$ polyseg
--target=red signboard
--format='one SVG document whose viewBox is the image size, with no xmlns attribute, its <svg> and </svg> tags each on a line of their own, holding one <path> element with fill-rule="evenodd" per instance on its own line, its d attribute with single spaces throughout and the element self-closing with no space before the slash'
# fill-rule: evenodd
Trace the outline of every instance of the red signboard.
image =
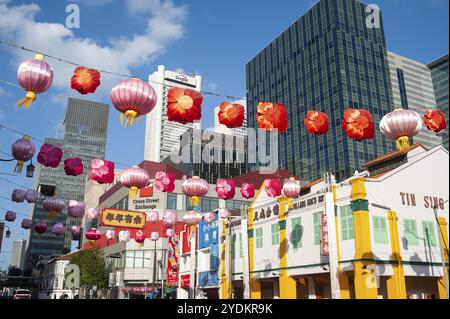
<svg viewBox="0 0 450 319">
<path fill-rule="evenodd" d="M 152 182 L 149 184 L 150 185 L 139 190 L 139 196 L 142 197 L 152 197 L 153 195 L 153 182 Z"/>
<path fill-rule="evenodd" d="M 321 245 L 320 243 L 321 253 L 323 255 L 329 255 L 329 248 L 327 222 L 327 218 L 326 214 L 321 214 Z"/>
<path fill-rule="evenodd" d="M 178 236 L 174 235 L 175 236 L 170 236 L 168 242 L 168 251 L 167 274 L 167 285 L 170 286 L 178 286 L 178 246 L 179 240 Z"/>
<path fill-rule="evenodd" d="M 190 285 L 190 275 L 188 274 L 184 275 L 181 275 L 180 278 L 180 287 L 183 288 L 188 288 Z"/>
</svg>

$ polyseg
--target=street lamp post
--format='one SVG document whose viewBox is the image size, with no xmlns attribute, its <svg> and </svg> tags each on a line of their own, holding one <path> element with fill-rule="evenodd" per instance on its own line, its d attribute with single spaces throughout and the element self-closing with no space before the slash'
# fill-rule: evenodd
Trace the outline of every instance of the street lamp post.
<svg viewBox="0 0 450 319">
<path fill-rule="evenodd" d="M 154 242 L 154 251 L 153 262 L 154 260 L 153 267 L 152 284 L 153 292 L 155 291 L 156 275 L 156 271 L 157 263 L 156 259 L 157 259 L 156 245 L 157 239 L 152 239 Z"/>
</svg>

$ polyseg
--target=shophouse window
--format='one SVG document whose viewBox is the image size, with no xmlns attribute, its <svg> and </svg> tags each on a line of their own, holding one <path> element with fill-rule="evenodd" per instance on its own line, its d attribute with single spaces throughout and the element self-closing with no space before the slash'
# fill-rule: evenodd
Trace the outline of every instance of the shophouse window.
<svg viewBox="0 0 450 319">
<path fill-rule="evenodd" d="M 318 245 L 320 244 L 321 232 L 321 217 L 322 213 L 320 212 L 313 214 L 313 220 L 314 238 L 314 245 Z"/>
<path fill-rule="evenodd" d="M 231 253 L 232 257 L 234 260 L 236 253 L 235 255 L 236 247 L 236 234 L 233 234 L 232 237 L 231 246 L 232 244 Z"/>
<path fill-rule="evenodd" d="M 278 222 L 271 225 L 271 229 L 272 245 L 278 245 L 279 243 L 279 226 Z"/>
<path fill-rule="evenodd" d="M 178 208 L 176 207 L 177 201 L 177 194 L 169 193 L 167 195 L 167 209 L 171 210 L 175 210 Z"/>
<path fill-rule="evenodd" d="M 349 205 L 345 206 L 340 207 L 340 216 L 341 236 L 342 240 L 345 240 L 354 239 L 354 228 L 353 213 Z"/>
<path fill-rule="evenodd" d="M 436 245 L 436 234 L 434 224 L 433 222 L 423 221 L 422 227 L 423 225 L 423 235 L 425 239 L 427 246 L 430 246 L 435 247 Z"/>
<path fill-rule="evenodd" d="M 302 246 L 302 234 L 303 232 L 301 222 L 301 217 L 296 217 L 298 218 L 293 218 L 291 224 L 291 238 L 290 238 L 294 248 L 301 248 Z"/>
<path fill-rule="evenodd" d="M 243 253 L 242 242 L 242 233 L 239 233 L 239 253 L 240 257 L 243 257 Z"/>
<path fill-rule="evenodd" d="M 388 244 L 389 240 L 388 235 L 387 225 L 387 221 L 385 217 L 377 216 L 373 216 L 372 218 L 373 226 L 374 242 L 380 244 Z"/>
<path fill-rule="evenodd" d="M 263 230 L 262 228 L 259 228 L 255 229 L 255 234 L 256 248 L 262 248 L 263 246 Z"/>
<path fill-rule="evenodd" d="M 404 237 L 406 240 L 408 245 L 418 246 L 419 243 L 418 238 L 417 228 L 416 221 L 414 220 L 404 220 Z"/>
</svg>

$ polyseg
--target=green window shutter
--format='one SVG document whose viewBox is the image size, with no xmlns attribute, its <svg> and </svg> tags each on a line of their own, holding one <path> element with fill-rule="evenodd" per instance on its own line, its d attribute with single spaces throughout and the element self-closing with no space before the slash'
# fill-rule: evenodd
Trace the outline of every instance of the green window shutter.
<svg viewBox="0 0 450 319">
<path fill-rule="evenodd" d="M 313 220 L 314 238 L 314 245 L 318 245 L 320 244 L 321 236 L 321 217 L 322 213 L 320 212 L 313 214 Z"/>
<path fill-rule="evenodd" d="M 342 240 L 346 240 L 353 239 L 354 237 L 354 228 L 353 213 L 349 205 L 345 206 L 340 207 L 340 218 L 341 232 L 341 236 Z"/>
<path fill-rule="evenodd" d="M 434 224 L 435 223 L 431 222 L 424 221 L 423 224 L 423 235 L 425 239 L 428 246 L 432 246 L 435 247 L 436 245 L 436 234 Z"/>
<path fill-rule="evenodd" d="M 232 259 L 234 259 L 236 254 L 235 252 L 236 250 L 236 234 L 233 234 L 232 237 L 231 245 L 232 245 L 231 251 Z"/>
<path fill-rule="evenodd" d="M 298 218 L 293 218 L 291 224 L 291 240 L 294 248 L 301 248 L 302 246 L 302 234 L 301 217 L 296 217 Z"/>
<path fill-rule="evenodd" d="M 374 216 L 372 217 L 373 225 L 374 242 L 380 244 L 388 244 L 389 242 L 388 232 L 387 227 L 387 221 L 385 217 L 378 216 Z"/>
<path fill-rule="evenodd" d="M 242 233 L 239 233 L 239 256 L 242 257 L 243 257 L 243 253 L 242 238 Z"/>
<path fill-rule="evenodd" d="M 416 221 L 414 220 L 404 220 L 404 236 L 408 244 L 408 245 L 417 246 L 419 245 L 417 230 Z"/>
<path fill-rule="evenodd" d="M 263 229 L 261 228 L 257 228 L 259 229 L 256 229 L 255 237 L 256 243 L 256 248 L 262 248 L 263 246 Z"/>
<path fill-rule="evenodd" d="M 278 245 L 279 243 L 279 224 L 277 223 L 271 225 L 271 231 L 272 241 L 272 245 Z"/>
</svg>

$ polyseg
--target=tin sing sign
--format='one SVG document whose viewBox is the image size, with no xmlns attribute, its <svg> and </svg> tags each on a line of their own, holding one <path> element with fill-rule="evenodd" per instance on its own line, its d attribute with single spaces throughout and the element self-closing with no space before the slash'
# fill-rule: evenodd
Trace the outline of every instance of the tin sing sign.
<svg viewBox="0 0 450 319">
<path fill-rule="evenodd" d="M 327 219 L 326 214 L 322 213 L 321 216 L 321 239 L 320 243 L 321 255 L 329 255 L 329 243 L 328 238 Z"/>
</svg>

